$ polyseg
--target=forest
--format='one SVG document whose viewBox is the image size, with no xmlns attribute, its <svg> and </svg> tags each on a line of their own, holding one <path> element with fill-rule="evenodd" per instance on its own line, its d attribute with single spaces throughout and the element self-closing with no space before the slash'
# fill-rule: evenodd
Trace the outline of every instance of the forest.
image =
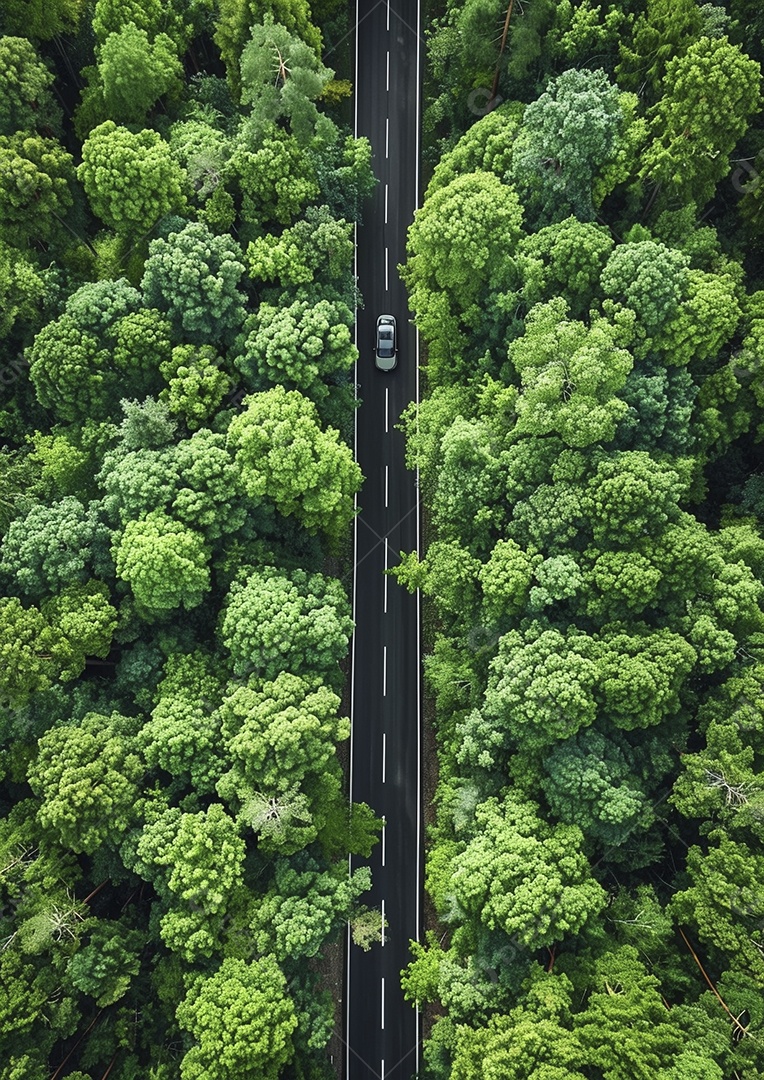
<svg viewBox="0 0 764 1080">
<path fill-rule="evenodd" d="M 0 997 L 2 1080 L 332 1080 L 329 1044 L 339 1018 L 331 973 L 348 921 L 357 944 L 372 946 L 380 916 L 365 905 L 369 870 L 348 871 L 348 854 L 370 855 L 381 825 L 368 805 L 347 803 L 345 776 L 351 520 L 363 480 L 352 452 L 355 385 L 353 230 L 375 185 L 369 141 L 352 137 L 348 6 L 333 0 L 119 0 L 4 0 L 0 14 Z M 437 744 L 437 786 L 428 809 L 427 926 L 401 981 L 424 1015 L 424 1080 L 753 1080 L 764 1077 L 764 375 L 764 15 L 757 0 L 428 0 L 423 128 L 427 186 L 401 270 L 423 344 L 423 399 L 400 419 L 424 504 L 425 549 L 401 553 L 396 580 L 424 593 L 427 707 Z"/>
<path fill-rule="evenodd" d="M 426 867 L 430 927 L 401 976 L 407 997 L 425 1010 L 425 1076 L 437 1080 L 747 1080 L 764 1077 L 764 463 L 764 189 L 763 12 L 757 0 L 528 0 L 448 0 L 429 16 L 424 131 L 429 183 L 410 231 L 404 278 L 426 351 L 424 399 L 403 414 L 409 464 L 420 472 L 426 527 L 425 551 L 402 553 L 397 579 L 427 596 L 425 676 L 439 753 Z"/>
<path fill-rule="evenodd" d="M 338 0 L 273 0 L 4 0 L 0 13 L 0 998 L 0 1072 L 4 1080 L 274 1080 L 336 1077 L 327 1044 L 339 1021 L 332 981 L 349 921 L 357 944 L 371 947 L 380 918 L 363 904 L 370 871 L 348 872 L 348 853 L 369 856 L 381 824 L 368 806 L 348 804 L 342 754 L 349 733 L 344 686 L 351 617 L 349 594 L 350 524 L 362 479 L 350 444 L 355 414 L 353 228 L 375 183 L 368 140 L 354 139 L 349 122 L 348 12 Z"/>
</svg>

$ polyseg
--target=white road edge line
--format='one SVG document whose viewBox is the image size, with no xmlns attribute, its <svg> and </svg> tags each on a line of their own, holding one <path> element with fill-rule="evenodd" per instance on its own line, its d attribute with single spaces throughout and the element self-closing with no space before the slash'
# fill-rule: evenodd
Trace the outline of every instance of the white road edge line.
<svg viewBox="0 0 764 1080">
<path fill-rule="evenodd" d="M 389 387 L 385 387 L 385 433 L 389 433 Z M 357 418 L 357 408 L 355 412 Z M 357 367 L 357 360 L 356 365 Z"/>
<path fill-rule="evenodd" d="M 389 292 L 389 250 L 387 246 L 385 248 L 385 290 Z"/>
<path fill-rule="evenodd" d="M 385 977 L 381 977 L 381 1029 L 384 1030 L 385 1026 Z"/>
<path fill-rule="evenodd" d="M 386 824 L 387 823 L 383 822 L 381 838 L 381 864 L 383 868 L 385 866 L 386 858 Z"/>
<path fill-rule="evenodd" d="M 385 146 L 385 156 L 387 160 L 389 157 L 389 117 L 386 117 L 386 123 Z M 389 59 L 389 53 L 388 56 Z"/>
<path fill-rule="evenodd" d="M 383 948 L 386 944 L 385 923 L 385 900 L 383 899 L 381 903 L 381 944 Z"/>
<path fill-rule="evenodd" d="M 389 92 L 390 84 L 390 53 L 388 48 L 387 52 L 386 69 L 386 88 Z"/>
<path fill-rule="evenodd" d="M 388 508 L 389 490 L 389 467 L 386 463 L 385 468 L 385 507 Z M 387 538 L 385 542 L 387 546 Z M 387 567 L 387 559 L 386 561 L 386 569 Z"/>
<path fill-rule="evenodd" d="M 383 646 L 383 697 L 386 696 L 387 680 L 387 653 L 386 646 Z"/>
<path fill-rule="evenodd" d="M 387 18 L 386 28 L 389 32 L 390 26 L 390 0 L 387 0 L 387 7 L 386 20 Z"/>
<path fill-rule="evenodd" d="M 383 733 L 382 738 L 382 784 L 386 784 L 386 733 Z"/>
<path fill-rule="evenodd" d="M 384 613 L 387 614 L 388 588 L 388 576 L 385 572 L 384 577 Z M 385 536 L 385 553 L 384 568 L 386 572 L 389 565 L 388 558 L 388 540 Z M 387 507 L 387 498 L 385 504 Z"/>
<path fill-rule="evenodd" d="M 384 223 L 387 224 L 388 222 L 388 193 L 389 185 L 385 183 L 385 200 Z"/>
</svg>

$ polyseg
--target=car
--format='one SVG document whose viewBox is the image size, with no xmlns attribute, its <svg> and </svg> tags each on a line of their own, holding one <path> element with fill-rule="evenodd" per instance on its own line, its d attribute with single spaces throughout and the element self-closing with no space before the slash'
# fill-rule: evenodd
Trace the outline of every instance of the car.
<svg viewBox="0 0 764 1080">
<path fill-rule="evenodd" d="M 375 365 L 377 369 L 387 372 L 391 371 L 397 366 L 397 326 L 395 317 L 388 314 L 383 314 L 378 317 L 376 325 L 375 350 Z"/>
</svg>

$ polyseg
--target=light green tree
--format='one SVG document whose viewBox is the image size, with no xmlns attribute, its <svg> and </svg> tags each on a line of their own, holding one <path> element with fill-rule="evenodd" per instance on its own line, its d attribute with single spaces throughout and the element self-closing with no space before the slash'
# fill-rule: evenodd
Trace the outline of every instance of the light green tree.
<svg viewBox="0 0 764 1080">
<path fill-rule="evenodd" d="M 494 797 L 479 805 L 475 812 L 476 834 L 454 862 L 452 873 L 452 887 L 459 903 L 466 913 L 490 929 L 500 929 L 530 950 L 552 944 L 568 934 L 576 933 L 605 906 L 606 893 L 591 875 L 588 862 L 581 850 L 582 834 L 576 826 L 548 826 L 539 815 L 536 805 L 507 796 L 502 802 Z"/>
<path fill-rule="evenodd" d="M 237 364 L 252 384 L 263 386 L 275 384 L 300 391 L 310 398 L 321 401 L 330 393 L 325 380 L 330 376 L 345 373 L 352 367 L 358 356 L 358 351 L 352 340 L 350 328 L 353 322 L 353 312 L 343 304 L 320 300 L 315 303 L 297 301 L 285 307 L 262 303 L 253 317 L 243 355 Z"/>
<path fill-rule="evenodd" d="M 250 573 L 246 579 L 232 584 L 220 625 L 220 635 L 224 645 L 230 650 L 235 672 L 240 675 L 256 673 L 270 680 L 286 669 L 297 675 L 315 673 L 331 675 L 340 659 L 345 655 L 352 625 L 347 597 L 339 581 L 317 573 L 309 574 L 299 569 L 288 574 L 271 567 L 263 567 Z"/>
<path fill-rule="evenodd" d="M 199 605 L 210 586 L 209 554 L 203 539 L 199 534 L 158 510 L 141 519 L 128 522 L 122 535 L 113 548 L 117 576 L 129 584 L 139 609 L 148 618 L 160 616 L 181 607 L 188 611 Z"/>
<path fill-rule="evenodd" d="M 50 89 L 54 77 L 39 57 L 34 47 L 26 37 L 2 36 L 0 40 L 0 135 L 9 136 L 21 131 L 30 133 L 56 120 L 56 113 Z"/>
<path fill-rule="evenodd" d="M 176 53 L 176 46 L 166 33 L 159 33 L 152 41 L 144 29 L 129 21 L 117 31 L 109 34 L 100 47 L 98 70 L 102 82 L 104 103 L 110 118 L 120 123 L 135 124 L 142 122 L 148 111 L 161 96 L 181 89 L 182 65 Z"/>
<path fill-rule="evenodd" d="M 666 198 L 693 202 L 702 207 L 713 195 L 715 184 L 729 172 L 729 154 L 746 130 L 761 101 L 759 64 L 725 38 L 702 37 L 691 45 L 683 55 L 674 57 L 667 63 L 661 98 L 649 113 L 651 139 L 644 153 L 639 177 L 660 186 Z"/>
<path fill-rule="evenodd" d="M 252 499 L 269 498 L 283 516 L 293 516 L 311 532 L 323 532 L 332 537 L 342 536 L 354 515 L 353 497 L 361 482 L 360 470 L 350 451 L 333 428 L 321 429 L 314 404 L 297 391 L 288 391 L 279 386 L 245 399 L 245 410 L 233 419 L 229 428 L 227 443 L 232 453 L 245 491 Z"/>
<path fill-rule="evenodd" d="M 135 133 L 108 120 L 92 130 L 82 146 L 82 162 L 77 171 L 94 213 L 109 227 L 122 236 L 143 238 L 164 215 L 185 208 L 185 175 L 171 154 L 169 146 L 156 131 L 145 129 Z"/>
<path fill-rule="evenodd" d="M 283 1068 L 292 1058 L 294 1051 L 292 1038 L 298 1023 L 293 1002 L 287 992 L 287 981 L 271 955 L 249 962 L 232 958 L 226 958 L 212 976 L 199 976 L 176 1011 L 179 1024 L 191 1034 L 195 1044 L 184 1056 L 180 1068 L 181 1080 L 202 1080 L 214 1074 L 220 1080 L 277 1080 Z"/>
<path fill-rule="evenodd" d="M 52 831 L 59 841 L 74 852 L 91 854 L 104 844 L 116 845 L 135 821 L 138 785 L 145 769 L 135 749 L 134 736 L 137 722 L 114 713 L 111 717 L 90 713 L 78 724 L 68 724 L 50 729 L 39 741 L 37 754 L 28 771 L 29 784 L 41 800 L 37 818 L 43 827 Z"/>
</svg>

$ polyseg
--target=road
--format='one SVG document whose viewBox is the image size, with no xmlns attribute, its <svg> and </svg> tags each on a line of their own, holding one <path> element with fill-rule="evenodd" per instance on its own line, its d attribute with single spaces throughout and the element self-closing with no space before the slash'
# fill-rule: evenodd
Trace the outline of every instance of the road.
<svg viewBox="0 0 764 1080">
<path fill-rule="evenodd" d="M 418 345 L 397 265 L 405 260 L 406 232 L 418 202 L 421 57 L 418 0 L 357 0 L 356 65 L 356 135 L 367 135 L 374 150 L 373 166 L 380 183 L 357 234 L 357 276 L 366 307 L 358 312 L 356 328 L 359 357 L 356 375 L 362 405 L 356 413 L 356 454 L 366 479 L 358 500 L 362 511 L 355 521 L 354 632 L 352 659 L 351 799 L 369 803 L 386 822 L 381 842 L 372 855 L 373 888 L 368 902 L 382 910 L 389 926 L 382 942 L 367 953 L 348 943 L 345 999 L 345 1080 L 410 1080 L 420 1065 L 420 1017 L 402 996 L 398 975 L 409 959 L 408 940 L 419 937 L 423 862 L 420 771 L 421 723 L 419 598 L 407 593 L 383 572 L 398 561 L 398 552 L 419 549 L 419 518 L 416 477 L 405 469 L 403 435 L 393 427 L 407 402 L 418 399 Z M 399 365 L 387 375 L 374 369 L 372 351 L 376 318 L 381 312 L 396 315 L 399 333 Z"/>
</svg>

